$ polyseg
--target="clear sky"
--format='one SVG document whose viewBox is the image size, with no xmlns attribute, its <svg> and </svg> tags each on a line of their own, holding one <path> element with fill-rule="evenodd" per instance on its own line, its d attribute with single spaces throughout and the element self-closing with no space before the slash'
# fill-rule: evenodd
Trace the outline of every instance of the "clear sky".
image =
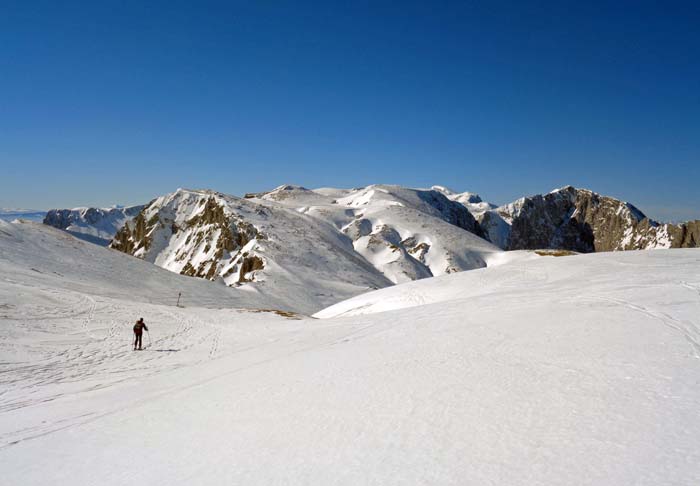
<svg viewBox="0 0 700 486">
<path fill-rule="evenodd" d="M 477 192 L 496 204 L 570 184 L 628 200 L 651 216 L 665 220 L 700 218 L 700 2 L 553 1 L 415 2 L 147 1 L 3 2 L 0 17 L 0 207 L 42 208 L 141 203 L 178 187 L 209 188 L 232 194 L 265 190 L 280 184 L 351 187 L 385 182 L 424 188 L 436 184 Z"/>
</svg>

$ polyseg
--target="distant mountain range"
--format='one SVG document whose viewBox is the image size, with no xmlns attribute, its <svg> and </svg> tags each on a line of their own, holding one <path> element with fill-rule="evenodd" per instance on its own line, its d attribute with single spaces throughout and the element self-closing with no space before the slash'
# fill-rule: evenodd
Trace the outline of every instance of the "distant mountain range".
<svg viewBox="0 0 700 486">
<path fill-rule="evenodd" d="M 352 189 L 321 188 L 313 190 L 285 184 L 269 192 L 247 194 L 242 198 L 205 190 L 180 190 L 157 198 L 143 206 L 103 209 L 50 210 L 43 223 L 68 231 L 77 236 L 142 259 L 180 274 L 217 281 L 229 286 L 297 288 L 299 300 L 309 298 L 310 294 L 328 292 L 328 302 L 372 288 L 498 264 L 504 251 L 549 249 L 585 252 L 700 247 L 700 221 L 668 225 L 651 220 L 631 204 L 587 190 L 568 186 L 546 194 L 526 197 L 499 207 L 484 201 L 475 193 L 456 193 L 441 185 L 422 190 L 389 185 L 375 185 Z"/>
<path fill-rule="evenodd" d="M 11 221 L 17 219 L 23 219 L 33 221 L 37 221 L 42 222 L 47 212 L 45 211 L 29 209 L 22 209 L 0 208 L 0 220 Z"/>
<path fill-rule="evenodd" d="M 104 208 L 51 209 L 45 214 L 44 223 L 66 231 L 80 238 L 100 245 L 107 246 L 118 230 L 137 215 L 143 209 L 143 205 L 139 206 Z"/>
</svg>

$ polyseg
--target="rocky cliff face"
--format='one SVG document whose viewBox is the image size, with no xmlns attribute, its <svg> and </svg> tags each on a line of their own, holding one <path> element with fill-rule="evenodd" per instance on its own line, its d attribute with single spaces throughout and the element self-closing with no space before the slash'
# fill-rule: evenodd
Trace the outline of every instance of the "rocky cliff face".
<svg viewBox="0 0 700 486">
<path fill-rule="evenodd" d="M 509 250 L 549 248 L 588 252 L 652 249 L 662 248 L 698 247 L 700 242 L 698 231 L 700 220 L 679 225 L 658 223 L 648 218 L 638 209 L 630 204 L 610 197 L 602 196 L 591 191 L 567 186 L 547 194 L 522 198 L 515 202 L 486 212 L 480 218 L 480 224 L 489 239 L 500 247 Z"/>
<path fill-rule="evenodd" d="M 700 247 L 700 220 L 695 220 L 676 225 L 672 224 L 664 225 L 667 229 L 671 242 L 671 248 L 696 248 Z"/>
<path fill-rule="evenodd" d="M 144 206 L 133 206 L 129 207 L 99 208 L 55 209 L 48 211 L 43 219 L 43 223 L 69 232 L 75 236 L 100 245 L 106 246 L 118 230 L 128 221 L 137 216 Z"/>
<path fill-rule="evenodd" d="M 146 207 L 132 220 L 127 222 L 115 235 L 109 247 L 154 263 L 180 274 L 214 280 L 221 277 L 229 284 L 255 280 L 255 272 L 264 268 L 264 259 L 256 253 L 257 243 L 266 238 L 255 226 L 244 220 L 231 209 L 227 201 L 215 193 L 187 191 L 182 190 L 170 196 L 158 198 Z"/>
</svg>

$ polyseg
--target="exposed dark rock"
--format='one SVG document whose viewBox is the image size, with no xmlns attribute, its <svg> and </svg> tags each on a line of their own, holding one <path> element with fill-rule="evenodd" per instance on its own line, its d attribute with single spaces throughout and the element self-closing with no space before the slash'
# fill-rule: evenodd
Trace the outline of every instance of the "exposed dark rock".
<svg viewBox="0 0 700 486">
<path fill-rule="evenodd" d="M 241 266 L 241 270 L 239 276 L 239 282 L 246 282 L 251 280 L 246 278 L 246 275 L 251 272 L 258 270 L 262 270 L 264 267 L 264 263 L 262 259 L 257 256 L 246 256 L 242 259 Z"/>
<path fill-rule="evenodd" d="M 180 220 L 176 223 L 171 209 L 161 207 L 158 200 L 153 202 L 119 230 L 110 244 L 111 248 L 146 259 L 153 244 L 153 236 L 157 231 L 160 238 L 170 238 L 183 231 L 187 234 L 183 247 L 178 249 L 173 260 L 184 263 L 179 273 L 184 275 L 214 280 L 219 277 L 227 263 L 236 260 L 240 251 L 251 241 L 261 235 L 252 224 L 227 214 L 213 195 L 195 202 L 202 209 L 185 221 Z M 208 257 L 195 266 L 191 260 L 196 254 L 203 254 Z M 258 269 L 259 263 L 253 260 L 243 260 L 242 266 L 248 265 Z M 225 273 L 229 276 L 238 266 L 234 266 Z"/>
<path fill-rule="evenodd" d="M 511 204 L 486 212 L 481 218 L 480 224 L 491 241 L 508 250 L 529 249 L 559 249 L 585 253 L 592 252 L 647 249 L 668 247 L 675 248 L 700 246 L 700 222 L 696 221 L 677 225 L 659 223 L 648 218 L 633 205 L 610 197 L 602 196 L 591 191 L 568 186 L 550 193 L 523 198 Z"/>
</svg>

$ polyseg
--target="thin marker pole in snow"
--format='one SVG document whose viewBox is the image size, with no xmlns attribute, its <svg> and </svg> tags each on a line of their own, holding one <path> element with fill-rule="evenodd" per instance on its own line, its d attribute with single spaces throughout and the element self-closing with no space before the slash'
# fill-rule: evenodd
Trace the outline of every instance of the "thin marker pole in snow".
<svg viewBox="0 0 700 486">
<path fill-rule="evenodd" d="M 178 295 L 177 302 L 176 306 L 179 307 L 180 298 L 181 296 L 181 292 L 179 292 Z"/>
</svg>

